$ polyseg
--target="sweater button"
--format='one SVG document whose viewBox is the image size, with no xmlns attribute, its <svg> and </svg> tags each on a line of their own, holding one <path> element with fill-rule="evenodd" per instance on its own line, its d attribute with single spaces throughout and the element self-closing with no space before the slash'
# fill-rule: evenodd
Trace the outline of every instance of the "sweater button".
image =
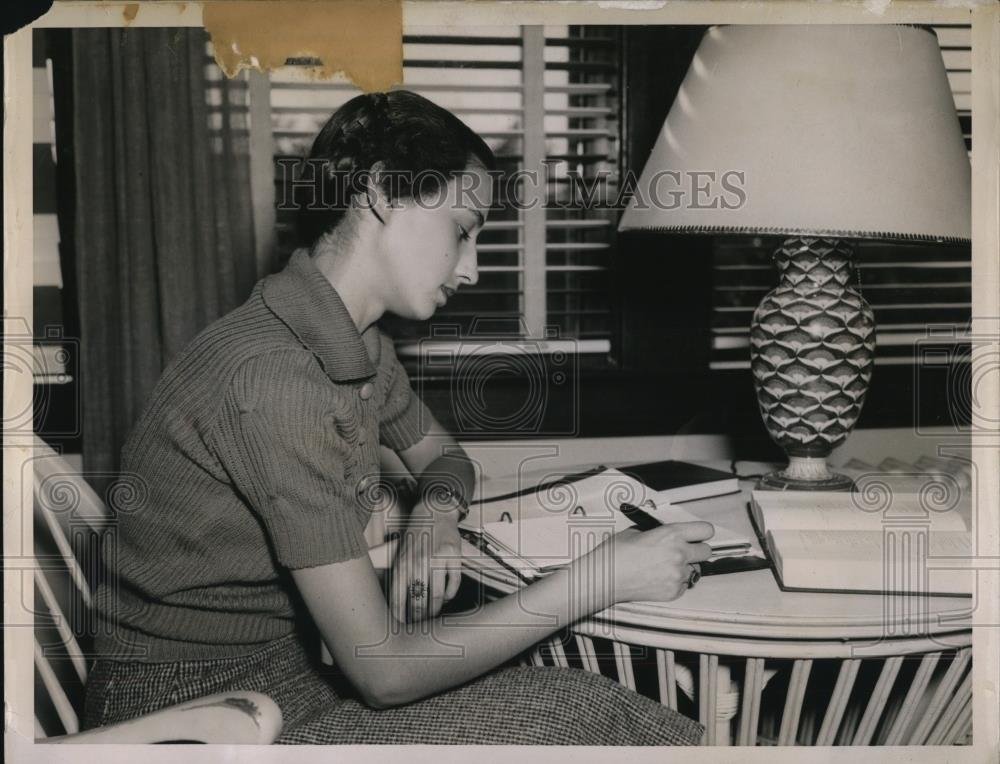
<svg viewBox="0 0 1000 764">
<path fill-rule="evenodd" d="M 374 391 L 374 385 L 369 382 L 363 385 L 360 389 L 359 393 L 361 400 L 368 400 L 372 395 Z"/>
<path fill-rule="evenodd" d="M 362 497 L 372 488 L 373 484 L 377 481 L 377 477 L 370 475 L 368 475 L 359 480 L 356 487 L 357 496 Z"/>
</svg>

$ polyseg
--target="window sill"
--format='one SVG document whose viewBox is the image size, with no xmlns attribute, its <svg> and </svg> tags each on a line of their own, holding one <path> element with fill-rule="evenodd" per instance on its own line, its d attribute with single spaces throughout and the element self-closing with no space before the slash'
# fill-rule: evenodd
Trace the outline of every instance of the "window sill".
<svg viewBox="0 0 1000 764">
<path fill-rule="evenodd" d="M 399 358 L 418 358 L 423 354 L 430 356 L 435 355 L 460 356 L 483 355 L 548 354 L 566 353 L 580 355 L 591 355 L 608 354 L 611 350 L 610 340 L 574 340 L 570 339 L 556 340 L 509 339 L 497 338 L 485 339 L 472 338 L 466 339 L 443 341 L 428 340 L 414 343 L 402 343 L 395 348 Z"/>
</svg>

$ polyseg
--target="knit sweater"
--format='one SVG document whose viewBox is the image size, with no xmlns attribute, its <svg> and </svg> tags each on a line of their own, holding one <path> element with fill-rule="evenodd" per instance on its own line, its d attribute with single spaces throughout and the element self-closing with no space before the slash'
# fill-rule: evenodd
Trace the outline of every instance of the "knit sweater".
<svg viewBox="0 0 1000 764">
<path fill-rule="evenodd" d="M 96 602 L 104 627 L 94 647 L 99 656 L 163 662 L 247 654 L 292 631 L 303 614 L 288 570 L 354 559 L 368 552 L 363 533 L 372 508 L 371 493 L 379 474 L 379 444 L 401 451 L 419 441 L 429 413 L 412 390 L 390 339 L 374 325 L 361 336 L 337 292 L 302 250 L 298 250 L 282 272 L 260 280 L 245 303 L 201 332 L 166 369 L 122 450 L 122 469 L 138 487 L 138 502 L 117 514 L 104 542 L 104 560 L 112 581 L 98 587 Z"/>
</svg>

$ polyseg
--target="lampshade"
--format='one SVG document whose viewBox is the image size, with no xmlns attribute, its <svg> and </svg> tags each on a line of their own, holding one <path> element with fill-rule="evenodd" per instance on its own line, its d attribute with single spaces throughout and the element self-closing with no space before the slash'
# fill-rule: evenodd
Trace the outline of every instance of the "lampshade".
<svg viewBox="0 0 1000 764">
<path fill-rule="evenodd" d="M 710 28 L 701 42 L 618 228 L 683 232 L 814 235 L 871 239 L 946 241 L 968 241 L 971 235 L 970 167 L 943 61 L 933 32 L 921 28 L 895 25 L 726 26 Z"/>
</svg>

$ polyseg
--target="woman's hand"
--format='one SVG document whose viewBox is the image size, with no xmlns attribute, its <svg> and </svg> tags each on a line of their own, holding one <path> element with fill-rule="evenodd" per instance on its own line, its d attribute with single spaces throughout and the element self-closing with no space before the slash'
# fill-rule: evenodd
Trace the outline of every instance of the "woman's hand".
<svg viewBox="0 0 1000 764">
<path fill-rule="evenodd" d="M 461 540 L 457 525 L 457 512 L 430 511 L 423 502 L 418 502 L 413 508 L 406 528 L 402 534 L 399 548 L 390 574 L 389 603 L 394 616 L 399 622 L 416 621 L 434 617 L 439 613 L 444 603 L 454 598 L 460 586 L 462 573 L 461 558 Z"/>
<path fill-rule="evenodd" d="M 714 535 L 714 528 L 710 523 L 699 521 L 668 524 L 645 531 L 630 528 L 616 534 L 577 562 L 587 566 L 575 572 L 594 585 L 604 581 L 611 586 L 609 593 L 615 602 L 638 601 L 668 601 L 678 598 L 687 590 L 693 566 L 709 558 L 711 551 L 709 545 L 703 542 Z"/>
</svg>

